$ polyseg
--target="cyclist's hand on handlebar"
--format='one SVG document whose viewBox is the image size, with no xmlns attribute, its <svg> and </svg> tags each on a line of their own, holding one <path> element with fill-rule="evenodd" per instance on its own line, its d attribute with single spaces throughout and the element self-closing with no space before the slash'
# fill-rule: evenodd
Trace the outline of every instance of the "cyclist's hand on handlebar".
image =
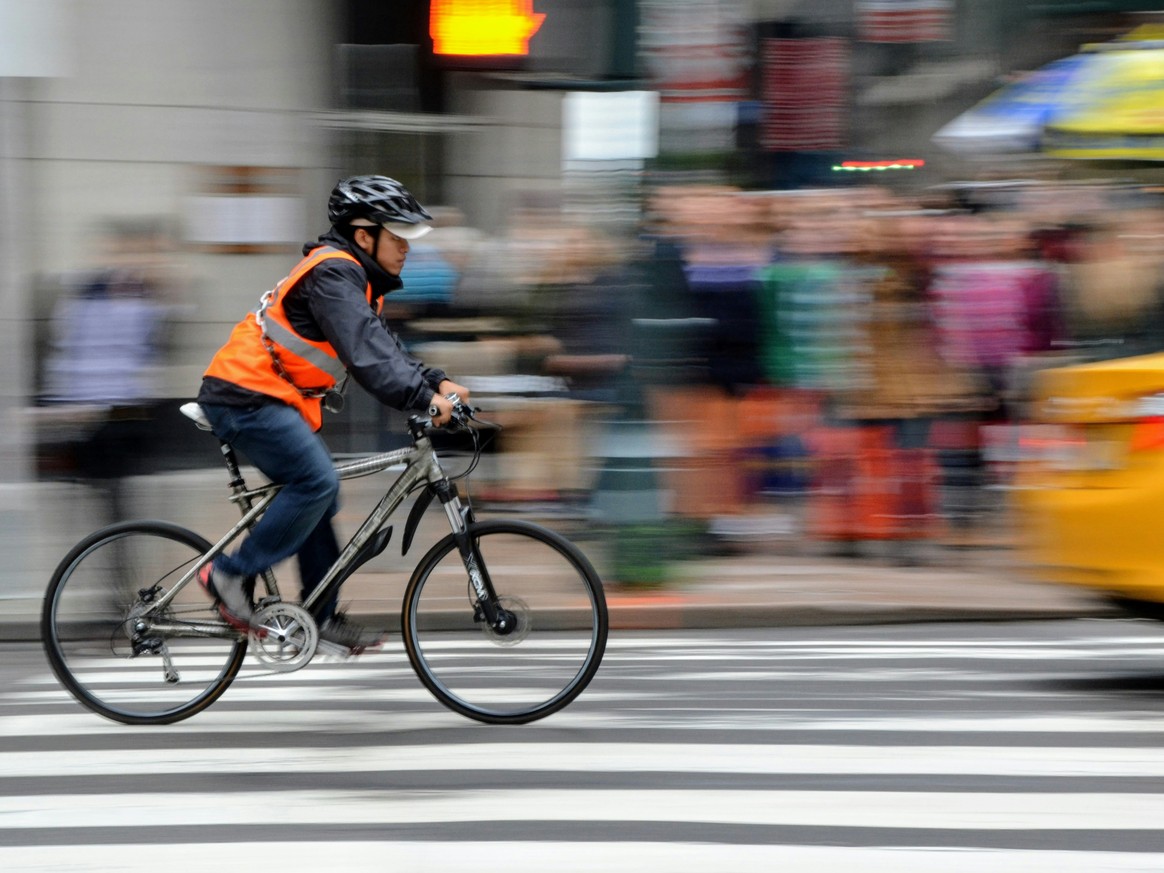
<svg viewBox="0 0 1164 873">
<path fill-rule="evenodd" d="M 440 394 L 434 394 L 430 402 L 428 413 L 433 426 L 440 427 L 447 425 L 451 422 L 454 410 L 453 403 L 447 398 Z"/>
<path fill-rule="evenodd" d="M 456 383 L 451 380 L 444 379 L 438 387 L 438 393 L 448 398 L 452 395 L 456 396 L 464 406 L 471 406 L 470 390 L 462 385 Z"/>
<path fill-rule="evenodd" d="M 440 427 L 448 425 L 452 420 L 456 403 L 469 408 L 469 390 L 447 379 L 441 382 L 437 392 L 430 401 L 429 413 L 433 426 Z"/>
</svg>

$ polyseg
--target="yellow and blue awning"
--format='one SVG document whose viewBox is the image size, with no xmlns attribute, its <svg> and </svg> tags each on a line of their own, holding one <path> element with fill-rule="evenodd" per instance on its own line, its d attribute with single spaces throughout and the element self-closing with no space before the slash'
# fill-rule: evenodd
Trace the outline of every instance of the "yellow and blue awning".
<svg viewBox="0 0 1164 873">
<path fill-rule="evenodd" d="M 1164 38 L 1164 34 L 1139 28 L 1120 41 L 1085 46 L 1078 55 L 1058 60 L 1003 88 L 952 121 L 934 135 L 934 141 L 950 151 L 967 156 L 1043 152 L 1053 156 L 1078 159 L 1164 160 Z"/>
<path fill-rule="evenodd" d="M 1041 148 L 1050 155 L 1064 158 L 1098 160 L 1164 160 L 1164 43 L 1160 47 L 1111 53 L 1120 62 L 1112 80 L 1086 104 L 1059 114 L 1045 125 Z"/>
</svg>

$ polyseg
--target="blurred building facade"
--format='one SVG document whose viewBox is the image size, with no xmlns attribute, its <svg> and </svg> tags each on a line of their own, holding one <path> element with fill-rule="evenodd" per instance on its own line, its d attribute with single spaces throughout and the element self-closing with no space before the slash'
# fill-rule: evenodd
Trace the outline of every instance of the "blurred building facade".
<svg viewBox="0 0 1164 873">
<path fill-rule="evenodd" d="M 156 216 L 181 228 L 180 261 L 189 279 L 162 382 L 164 395 L 177 400 L 194 395 L 203 366 L 227 329 L 282 272 L 301 242 L 324 230 L 322 206 L 336 177 L 364 171 L 398 176 L 427 204 L 456 206 L 464 229 L 480 230 L 487 245 L 539 210 L 589 210 L 592 217 L 626 197 L 633 211 L 644 165 L 661 178 L 730 181 L 757 189 L 839 184 L 829 173 L 837 158 L 924 158 L 931 168 L 911 184 L 934 183 L 963 169 L 928 142 L 934 130 L 993 89 L 1011 69 L 1030 68 L 1127 25 L 1124 16 L 1152 6 L 1127 0 L 1084 4 L 1004 0 L 544 0 L 510 4 L 515 14 L 544 14 L 524 59 L 443 60 L 434 56 L 428 26 L 429 0 L 176 0 L 162 4 L 139 0 L 0 1 L 0 161 L 3 328 L 0 347 L 9 376 L 0 400 L 5 423 L 0 450 L 0 485 L 27 482 L 34 428 L 22 414 L 36 385 L 35 325 L 51 311 L 47 279 L 91 266 L 96 233 L 105 221 Z M 657 93 L 658 141 L 618 158 L 570 160 L 573 137 L 564 108 L 572 93 Z M 360 449 L 358 418 L 377 414 L 357 402 L 335 435 L 350 449 Z"/>
<path fill-rule="evenodd" d="M 563 197 L 563 103 L 570 92 L 645 89 L 661 93 L 660 146 L 679 168 L 709 152 L 732 153 L 751 166 L 753 184 L 794 185 L 840 153 L 897 156 L 895 149 L 931 157 L 927 134 L 1013 67 L 1030 60 L 1029 23 L 1070 4 L 950 0 L 903 4 L 854 0 L 540 0 L 530 8 L 545 16 L 520 63 L 455 64 L 433 59 L 426 0 L 392 2 L 219 0 L 150 3 L 145 0 L 0 2 L 5 57 L 0 96 L 5 194 L 5 303 L 11 378 L 4 402 L 10 410 L 24 402 L 32 375 L 21 337 L 28 321 L 46 310 L 29 302 L 36 277 L 85 267 L 95 225 L 109 218 L 167 215 L 186 229 L 186 261 L 199 289 L 167 382 L 175 396 L 192 392 L 201 364 L 223 331 L 279 271 L 296 244 L 321 229 L 319 204 L 337 175 L 374 170 L 395 173 L 427 203 L 452 203 L 464 211 L 469 225 L 499 232 L 528 200 Z M 832 76 L 833 116 L 842 124 L 822 147 L 810 149 L 814 119 L 796 106 L 802 92 L 821 96 L 813 77 Z M 0 479 L 10 481 L 24 476 L 20 428 L 9 428 Z M 1080 35 L 1046 27 L 1037 52 L 1070 51 Z M 1111 12 L 1144 6 L 1111 0 Z M 765 116 L 779 129 L 763 134 Z M 599 183 L 583 175 L 583 189 Z"/>
</svg>

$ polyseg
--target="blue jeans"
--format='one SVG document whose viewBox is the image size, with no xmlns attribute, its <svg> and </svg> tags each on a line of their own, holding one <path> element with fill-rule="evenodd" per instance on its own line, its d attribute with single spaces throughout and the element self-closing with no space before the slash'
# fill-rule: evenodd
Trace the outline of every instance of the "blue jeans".
<svg viewBox="0 0 1164 873">
<path fill-rule="evenodd" d="M 339 481 L 327 446 L 294 408 L 281 403 L 271 403 L 252 408 L 212 404 L 201 404 L 217 436 L 243 453 L 270 481 L 284 486 L 234 554 L 219 555 L 214 566 L 223 573 L 253 577 L 294 554 L 298 559 L 302 599 L 307 597 L 338 557 L 340 551 L 331 520 L 338 510 Z M 324 621 L 335 612 L 335 597 L 327 603 L 318 604 L 314 611 L 318 620 Z"/>
</svg>

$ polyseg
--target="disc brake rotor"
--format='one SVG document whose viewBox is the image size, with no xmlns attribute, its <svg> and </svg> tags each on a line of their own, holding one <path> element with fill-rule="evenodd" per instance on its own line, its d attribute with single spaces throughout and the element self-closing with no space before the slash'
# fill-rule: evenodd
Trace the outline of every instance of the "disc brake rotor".
<svg viewBox="0 0 1164 873">
<path fill-rule="evenodd" d="M 482 629 L 487 638 L 495 645 L 505 647 L 517 645 L 527 637 L 531 629 L 531 614 L 527 603 L 519 597 L 509 596 L 502 596 L 498 598 L 498 606 L 512 614 L 516 623 L 516 628 L 507 633 L 501 633 L 486 622 L 482 622 Z"/>
</svg>

